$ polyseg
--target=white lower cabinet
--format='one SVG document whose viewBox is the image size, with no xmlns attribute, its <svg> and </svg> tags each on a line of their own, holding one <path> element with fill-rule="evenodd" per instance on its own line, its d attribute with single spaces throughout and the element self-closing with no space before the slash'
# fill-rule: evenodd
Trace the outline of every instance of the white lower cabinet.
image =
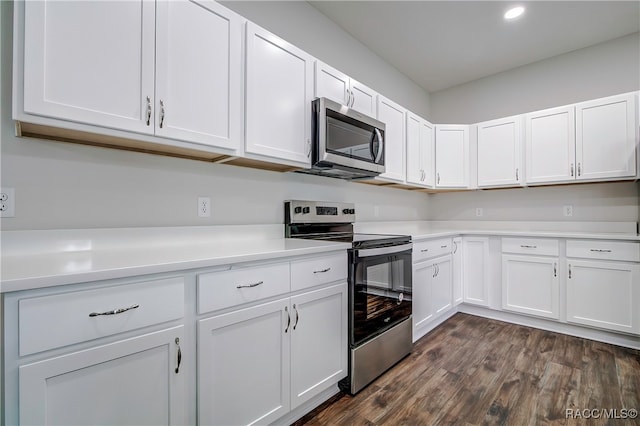
<svg viewBox="0 0 640 426">
<path fill-rule="evenodd" d="M 559 320 L 559 295 L 558 258 L 507 254 L 502 254 L 502 309 Z"/>
<path fill-rule="evenodd" d="M 632 263 L 592 260 L 567 259 L 567 321 L 574 323 L 635 334 L 640 334 L 640 265 Z"/>
<path fill-rule="evenodd" d="M 20 366 L 19 371 L 19 408 L 20 424 L 56 425 L 89 424 L 136 425 L 185 425 L 184 374 L 179 367 L 181 360 L 180 342 L 184 340 L 184 326 L 168 329 Z"/>
<path fill-rule="evenodd" d="M 198 321 L 198 422 L 204 425 L 233 425 L 259 423 L 264 424 L 269 423 L 286 414 L 290 409 L 289 387 L 290 377 L 290 343 L 289 332 L 291 328 L 288 297 L 271 302 Z"/>
<path fill-rule="evenodd" d="M 198 418 L 200 424 L 213 425 L 264 424 L 271 423 L 338 382 L 347 375 L 347 288 L 345 282 L 198 321 Z"/>
<path fill-rule="evenodd" d="M 483 306 L 489 306 L 489 239 L 486 237 L 463 237 L 463 302 Z"/>
</svg>

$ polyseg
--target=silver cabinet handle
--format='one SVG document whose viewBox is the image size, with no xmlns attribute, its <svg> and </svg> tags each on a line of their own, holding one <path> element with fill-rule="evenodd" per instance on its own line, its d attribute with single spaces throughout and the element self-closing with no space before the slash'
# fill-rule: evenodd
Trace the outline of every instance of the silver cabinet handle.
<svg viewBox="0 0 640 426">
<path fill-rule="evenodd" d="M 571 265 L 569 263 L 568 268 L 568 278 L 571 279 L 572 277 Z"/>
<path fill-rule="evenodd" d="M 325 273 L 331 270 L 330 266 L 329 268 L 328 268 L 321 270 L 313 271 L 314 274 L 319 273 Z"/>
<path fill-rule="evenodd" d="M 440 182 L 440 175 L 441 174 L 437 173 L 437 184 L 441 183 Z"/>
<path fill-rule="evenodd" d="M 591 252 L 604 253 L 610 253 L 613 251 L 609 249 L 590 249 Z"/>
<path fill-rule="evenodd" d="M 421 252 L 427 252 L 430 250 L 428 249 L 422 249 Z"/>
<path fill-rule="evenodd" d="M 297 326 L 299 318 L 299 315 L 295 304 L 293 304 L 293 308 L 295 311 L 296 316 L 295 321 L 293 328 L 293 330 L 295 330 Z"/>
<path fill-rule="evenodd" d="M 432 278 L 435 278 L 437 274 L 436 264 L 433 264 L 433 273 Z"/>
<path fill-rule="evenodd" d="M 532 248 L 534 249 L 538 247 L 534 245 L 522 245 L 519 247 L 524 248 Z"/>
<path fill-rule="evenodd" d="M 238 285 L 235 287 L 239 289 L 242 288 L 251 288 L 256 287 L 264 283 L 265 282 L 261 281 L 255 283 L 243 285 Z"/>
<path fill-rule="evenodd" d="M 115 315 L 123 313 L 133 309 L 137 309 L 139 306 L 139 304 L 135 304 L 128 307 L 115 309 L 113 310 L 102 312 L 93 312 L 89 314 L 89 317 L 103 316 L 110 315 Z"/>
<path fill-rule="evenodd" d="M 441 248 L 447 248 L 447 245 L 441 245 Z"/>
<path fill-rule="evenodd" d="M 570 172 L 572 178 L 574 175 L 574 165 L 572 162 L 570 165 Z"/>
<path fill-rule="evenodd" d="M 307 157 L 310 158 L 312 147 L 310 138 L 307 138 Z"/>
<path fill-rule="evenodd" d="M 439 274 L 439 266 L 440 265 L 436 264 L 436 278 Z"/>
<path fill-rule="evenodd" d="M 350 91 L 351 95 L 351 105 L 350 105 L 352 108 L 355 102 L 355 95 L 353 91 Z"/>
<path fill-rule="evenodd" d="M 165 116 L 165 107 L 163 101 L 164 100 L 160 100 L 160 108 L 161 106 L 160 113 L 160 120 L 159 127 L 162 128 L 163 128 L 163 124 Z"/>
<path fill-rule="evenodd" d="M 453 241 L 454 247 L 453 255 L 454 254 L 458 253 L 457 252 L 458 246 L 457 242 Z"/>
<path fill-rule="evenodd" d="M 147 108 L 147 114 L 146 125 L 149 126 L 150 126 L 150 122 L 152 111 L 151 101 L 150 97 L 147 96 L 146 98 Z"/>
<path fill-rule="evenodd" d="M 516 172 L 515 170 L 516 176 L 516 181 L 519 181 L 519 168 L 516 168 Z"/>
<path fill-rule="evenodd" d="M 175 373 L 178 374 L 181 363 L 182 355 L 180 346 L 180 342 L 179 338 L 176 338 L 175 340 L 175 344 L 176 344 L 178 348 L 177 357 L 177 365 L 175 369 Z"/>
<path fill-rule="evenodd" d="M 350 106 L 351 98 L 351 91 L 348 89 L 346 89 L 347 96 L 346 105 L 348 107 Z"/>
<path fill-rule="evenodd" d="M 287 333 L 290 325 L 291 319 L 290 315 L 288 311 L 288 307 L 286 305 L 284 309 L 287 314 L 287 325 L 285 329 L 285 333 Z"/>
<path fill-rule="evenodd" d="M 581 176 L 581 164 L 582 163 L 578 162 L 577 171 L 577 176 Z"/>
<path fill-rule="evenodd" d="M 555 262 L 554 263 L 553 265 L 554 277 L 557 277 L 557 266 Z"/>
</svg>

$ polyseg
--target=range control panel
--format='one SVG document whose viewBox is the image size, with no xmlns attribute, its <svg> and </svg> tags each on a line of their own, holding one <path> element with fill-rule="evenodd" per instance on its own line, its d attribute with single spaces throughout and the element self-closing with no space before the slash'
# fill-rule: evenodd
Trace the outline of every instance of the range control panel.
<svg viewBox="0 0 640 426">
<path fill-rule="evenodd" d="M 330 202 L 307 201 L 299 200 L 290 200 L 285 202 L 285 224 L 302 223 L 351 223 L 355 222 L 355 205 L 352 203 Z"/>
</svg>

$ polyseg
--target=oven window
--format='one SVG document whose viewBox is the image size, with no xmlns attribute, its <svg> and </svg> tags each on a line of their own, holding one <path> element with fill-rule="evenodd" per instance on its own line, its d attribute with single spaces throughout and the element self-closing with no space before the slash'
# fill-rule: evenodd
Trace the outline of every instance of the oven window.
<svg viewBox="0 0 640 426">
<path fill-rule="evenodd" d="M 330 110 L 327 110 L 326 134 L 326 150 L 329 152 L 351 158 L 372 162 L 379 149 L 379 144 L 374 128 L 358 122 L 347 117 L 337 114 Z"/>
<path fill-rule="evenodd" d="M 391 255 L 365 259 L 361 259 L 355 263 L 354 274 L 354 283 L 352 289 L 353 310 L 352 314 L 353 328 L 352 343 L 357 344 L 379 334 L 388 328 L 411 315 L 411 254 L 406 256 Z"/>
</svg>

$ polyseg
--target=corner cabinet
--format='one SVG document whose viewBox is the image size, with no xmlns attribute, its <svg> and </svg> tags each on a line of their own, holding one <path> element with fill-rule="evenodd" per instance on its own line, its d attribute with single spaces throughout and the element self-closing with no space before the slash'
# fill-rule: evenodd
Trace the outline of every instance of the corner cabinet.
<svg viewBox="0 0 640 426">
<path fill-rule="evenodd" d="M 28 123 L 36 116 L 69 122 L 56 122 L 56 126 L 74 128 L 73 122 L 94 126 L 90 130 L 108 135 L 116 129 L 236 151 L 242 141 L 241 122 L 241 17 L 213 1 L 181 1 L 69 2 L 39 1 L 16 2 L 16 60 L 14 118 Z"/>
<path fill-rule="evenodd" d="M 461 189 L 469 187 L 469 125 L 435 125 L 435 161 L 436 167 L 435 182 L 436 188 L 457 188 Z"/>
<path fill-rule="evenodd" d="M 434 188 L 434 125 L 410 112 L 407 112 L 406 117 L 406 183 L 429 188 Z"/>
<path fill-rule="evenodd" d="M 377 93 L 368 87 L 351 78 L 345 74 L 316 59 L 315 68 L 315 97 L 324 97 L 356 110 L 373 118 L 376 114 L 376 99 Z"/>
<path fill-rule="evenodd" d="M 405 182 L 405 152 L 406 146 L 405 135 L 406 129 L 405 114 L 406 110 L 399 105 L 378 94 L 377 113 L 377 119 L 385 123 L 385 140 L 384 145 L 385 167 L 385 172 L 375 179 L 388 180 L 398 182 Z"/>
<path fill-rule="evenodd" d="M 313 86 L 314 62 L 312 57 L 303 51 L 251 22 L 246 23 L 246 49 L 245 132 L 245 156 L 250 159 L 257 154 L 255 158 L 305 168 L 310 166 L 311 142 L 311 103 L 313 99 Z"/>
<path fill-rule="evenodd" d="M 515 186 L 521 185 L 524 180 L 522 162 L 522 145 L 523 135 L 522 116 L 515 116 L 481 123 L 477 123 L 477 184 L 479 188 Z"/>
</svg>

